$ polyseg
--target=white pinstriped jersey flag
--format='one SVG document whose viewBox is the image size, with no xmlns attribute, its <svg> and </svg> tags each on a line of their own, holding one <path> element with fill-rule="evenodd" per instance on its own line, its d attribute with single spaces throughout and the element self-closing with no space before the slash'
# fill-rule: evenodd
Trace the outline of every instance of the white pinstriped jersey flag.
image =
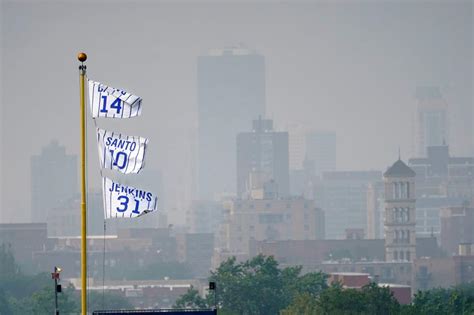
<svg viewBox="0 0 474 315">
<path fill-rule="evenodd" d="M 118 133 L 97 128 L 98 150 L 101 167 L 107 169 L 116 170 L 124 174 L 139 173 L 144 166 L 145 151 L 148 143 L 148 139 L 137 136 L 128 136 Z"/>
<path fill-rule="evenodd" d="M 157 197 L 152 192 L 117 183 L 108 178 L 103 177 L 103 190 L 104 212 L 104 216 L 106 219 L 113 218 L 129 218 L 138 217 L 156 210 L 157 206 Z"/>
<path fill-rule="evenodd" d="M 107 86 L 99 82 L 88 80 L 89 100 L 91 111 L 93 118 L 129 118 L 139 116 L 141 115 L 142 108 L 141 104 L 142 102 L 142 98 L 124 91 Z"/>
</svg>

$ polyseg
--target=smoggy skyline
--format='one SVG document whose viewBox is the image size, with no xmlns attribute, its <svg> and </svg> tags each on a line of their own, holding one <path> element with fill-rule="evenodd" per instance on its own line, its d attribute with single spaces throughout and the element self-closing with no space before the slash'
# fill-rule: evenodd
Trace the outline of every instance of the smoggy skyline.
<svg viewBox="0 0 474 315">
<path fill-rule="evenodd" d="M 289 123 L 304 124 L 312 129 L 335 131 L 337 136 L 337 166 L 343 170 L 386 169 L 397 157 L 399 146 L 404 159 L 411 157 L 413 139 L 414 93 L 417 86 L 439 85 L 450 109 L 450 145 L 454 155 L 472 155 L 473 5 L 470 1 L 366 2 L 357 1 L 284 3 L 271 1 L 225 2 L 116 2 L 38 1 L 1 1 L 1 90 L 2 186 L 3 220 L 11 222 L 28 220 L 30 204 L 30 159 L 54 138 L 64 145 L 68 153 L 79 154 L 79 124 L 77 52 L 84 51 L 90 55 L 87 64 L 89 77 L 115 87 L 121 87 L 144 97 L 143 117 L 124 121 L 100 121 L 99 126 L 150 138 L 148 168 L 161 171 L 171 220 L 182 221 L 181 213 L 172 213 L 173 208 L 184 208 L 193 195 L 192 175 L 195 167 L 197 116 L 196 69 L 198 56 L 206 54 L 208 50 L 243 43 L 265 57 L 266 81 L 266 113 L 280 131 Z M 91 189 L 96 189 L 100 178 L 91 121 L 89 127 L 89 177 Z M 138 174 L 131 181 L 139 185 L 141 180 Z"/>
</svg>

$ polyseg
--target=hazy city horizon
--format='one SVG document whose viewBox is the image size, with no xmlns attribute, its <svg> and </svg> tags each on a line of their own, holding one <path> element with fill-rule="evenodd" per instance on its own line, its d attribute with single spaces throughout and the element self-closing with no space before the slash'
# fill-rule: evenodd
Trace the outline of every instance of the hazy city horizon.
<svg viewBox="0 0 474 315">
<path fill-rule="evenodd" d="M 0 313 L 11 315 L 36 314 L 84 314 L 101 309 L 156 309 L 153 314 L 172 308 L 205 314 L 401 314 L 474 314 L 474 2 L 469 0 L 364 0 L 318 1 L 300 0 L 154 1 L 0 0 Z M 80 138 L 85 132 L 86 170 Z M 86 128 L 80 125 L 85 107 Z"/>
<path fill-rule="evenodd" d="M 149 150 L 155 159 L 147 162 L 149 167 L 163 172 L 169 209 L 182 209 L 193 197 L 192 175 L 196 167 L 192 159 L 197 144 L 194 136 L 197 129 L 196 68 L 198 56 L 206 55 L 209 49 L 244 44 L 265 57 L 266 75 L 266 116 L 274 120 L 277 130 L 285 130 L 288 123 L 297 123 L 313 129 L 329 130 L 337 133 L 337 165 L 339 170 L 385 170 L 397 156 L 399 148 L 405 160 L 413 156 L 412 128 L 415 105 L 414 93 L 418 86 L 439 86 L 449 105 L 451 133 L 448 142 L 454 155 L 473 154 L 472 131 L 472 3 L 459 1 L 454 3 L 424 2 L 349 3 L 299 2 L 295 4 L 266 2 L 179 4 L 141 2 L 137 4 L 124 3 L 112 7 L 106 4 L 51 2 L 37 3 L 2 1 L 2 128 L 3 150 L 2 154 L 3 202 L 8 222 L 28 220 L 28 191 L 22 188 L 29 186 L 29 158 L 54 139 L 65 145 L 68 153 L 78 154 L 77 70 L 76 53 L 81 49 L 89 53 L 88 68 L 89 77 L 114 86 L 125 87 L 145 98 L 147 117 L 139 122 L 132 121 L 126 131 L 154 136 Z M 90 187 L 98 188 L 97 158 L 89 153 Z M 183 222 L 182 214 L 170 213 L 172 221 Z M 95 152 L 95 143 L 89 138 L 89 152 Z M 103 12 L 113 17 L 103 23 Z M 133 43 L 121 44 L 121 39 L 131 39 Z"/>
</svg>

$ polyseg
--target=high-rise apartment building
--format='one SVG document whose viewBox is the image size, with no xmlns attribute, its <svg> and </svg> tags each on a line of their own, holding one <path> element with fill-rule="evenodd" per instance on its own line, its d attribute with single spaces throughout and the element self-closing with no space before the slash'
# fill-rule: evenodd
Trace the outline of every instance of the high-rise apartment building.
<svg viewBox="0 0 474 315">
<path fill-rule="evenodd" d="M 387 262 L 396 261 L 413 261 L 416 257 L 416 231 L 415 227 L 416 223 L 416 210 L 415 203 L 416 199 L 415 192 L 415 181 L 416 173 L 401 160 L 399 158 L 384 174 L 385 196 L 385 258 Z"/>
<path fill-rule="evenodd" d="M 198 120 L 198 193 L 200 199 L 211 199 L 219 192 L 236 192 L 236 153 L 235 140 L 238 133 L 248 128 L 248 122 L 265 115 L 265 66 L 264 57 L 251 50 L 239 47 L 234 47 L 211 51 L 208 55 L 199 57 L 197 66 Z"/>
<path fill-rule="evenodd" d="M 443 97 L 438 87 L 419 87 L 416 92 L 417 106 L 416 104 L 415 126 L 415 152 L 416 156 L 423 157 L 427 155 L 427 147 L 432 146 L 437 146 L 449 143 L 448 112 L 448 108 L 447 103 Z"/>
<path fill-rule="evenodd" d="M 332 132 L 311 132 L 306 134 L 306 149 L 305 158 L 308 163 L 313 163 L 314 171 L 316 176 L 320 176 L 323 172 L 332 171 L 336 171 L 336 134 Z"/>
<path fill-rule="evenodd" d="M 285 197 L 289 195 L 289 163 L 288 132 L 278 132 L 273 130 L 273 121 L 259 118 L 253 121 L 253 130 L 250 132 L 239 133 L 237 137 L 237 195 L 240 198 L 251 190 L 252 175 L 258 174 L 260 178 L 263 182 L 273 182 L 276 186 L 276 192 L 278 196 Z"/>
<path fill-rule="evenodd" d="M 60 145 L 57 141 L 53 141 L 48 145 L 43 147 L 40 155 L 35 155 L 31 157 L 31 218 L 32 222 L 46 222 L 48 214 L 51 210 L 59 204 L 70 199 L 78 193 L 77 166 L 77 156 L 66 154 L 65 147 Z"/>
</svg>

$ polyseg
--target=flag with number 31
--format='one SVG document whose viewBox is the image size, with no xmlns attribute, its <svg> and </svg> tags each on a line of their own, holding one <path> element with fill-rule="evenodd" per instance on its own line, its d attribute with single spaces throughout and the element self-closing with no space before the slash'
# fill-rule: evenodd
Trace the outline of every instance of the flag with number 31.
<svg viewBox="0 0 474 315">
<path fill-rule="evenodd" d="M 141 115 L 142 108 L 141 104 L 142 102 L 142 98 L 125 91 L 107 86 L 99 82 L 88 80 L 89 102 L 93 118 L 129 118 L 139 116 Z"/>
</svg>

